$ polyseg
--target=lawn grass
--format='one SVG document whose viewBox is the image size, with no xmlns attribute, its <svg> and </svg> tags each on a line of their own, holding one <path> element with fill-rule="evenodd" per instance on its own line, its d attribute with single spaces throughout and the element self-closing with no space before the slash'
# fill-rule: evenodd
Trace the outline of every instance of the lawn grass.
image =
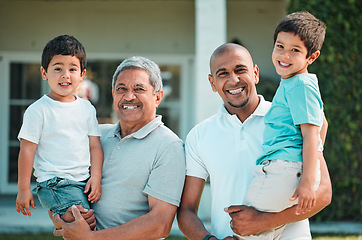
<svg viewBox="0 0 362 240">
<path fill-rule="evenodd" d="M 314 234 L 313 239 L 314 240 L 362 240 L 362 235 L 326 235 L 328 236 L 323 235 L 319 235 L 315 236 Z"/>
<path fill-rule="evenodd" d="M 55 237 L 51 234 L 48 234 L 45 233 L 41 234 L 0 234 L 0 240 L 58 240 L 63 239 L 59 237 Z M 313 237 L 313 240 L 362 240 L 362 235 L 319 235 Z M 183 237 L 170 236 L 165 239 L 167 240 L 184 240 L 187 238 Z"/>
</svg>

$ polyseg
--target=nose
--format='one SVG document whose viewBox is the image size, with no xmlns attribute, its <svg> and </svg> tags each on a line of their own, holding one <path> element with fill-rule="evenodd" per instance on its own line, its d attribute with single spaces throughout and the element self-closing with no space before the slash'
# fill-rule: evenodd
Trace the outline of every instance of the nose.
<svg viewBox="0 0 362 240">
<path fill-rule="evenodd" d="M 124 94 L 123 98 L 128 101 L 130 101 L 136 98 L 134 92 L 132 91 L 128 91 L 125 93 Z"/>
<path fill-rule="evenodd" d="M 240 82 L 239 76 L 234 72 L 231 72 L 229 80 L 231 82 L 236 83 Z"/>
<path fill-rule="evenodd" d="M 68 71 L 64 71 L 62 75 L 62 78 L 67 79 L 71 78 L 70 77 L 70 72 Z"/>
<path fill-rule="evenodd" d="M 289 57 L 290 57 L 288 52 L 286 51 L 282 51 L 284 50 L 280 51 L 280 56 L 284 58 L 285 59 L 289 59 Z"/>
</svg>

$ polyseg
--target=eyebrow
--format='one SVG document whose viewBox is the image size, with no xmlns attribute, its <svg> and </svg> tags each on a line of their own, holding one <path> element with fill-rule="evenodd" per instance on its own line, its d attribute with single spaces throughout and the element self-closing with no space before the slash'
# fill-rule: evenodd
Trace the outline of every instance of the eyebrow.
<svg viewBox="0 0 362 240">
<path fill-rule="evenodd" d="M 52 64 L 52 66 L 59 65 L 64 65 L 64 64 L 60 62 L 55 62 L 57 63 Z"/>
<path fill-rule="evenodd" d="M 236 64 L 236 68 L 247 68 L 247 66 L 242 64 L 238 64 L 237 66 Z"/>
<path fill-rule="evenodd" d="M 237 64 L 235 67 L 235 69 L 240 68 L 246 68 L 247 70 L 247 66 L 243 64 Z M 226 71 L 226 68 L 221 68 L 217 70 L 215 74 L 216 76 L 219 72 Z"/>
<path fill-rule="evenodd" d="M 141 83 L 139 83 L 134 86 L 138 87 L 142 87 L 145 88 L 145 85 Z M 114 86 L 127 86 L 123 83 L 118 83 Z"/>
<path fill-rule="evenodd" d="M 227 69 L 225 68 L 220 68 L 222 69 L 218 69 L 215 73 L 216 76 L 219 72 L 224 71 Z"/>
<path fill-rule="evenodd" d="M 291 47 L 296 48 L 302 48 L 302 46 L 298 45 L 294 45 Z M 279 40 L 280 41 L 276 40 L 275 43 L 285 44 L 283 42 Z"/>
<path fill-rule="evenodd" d="M 61 65 L 63 66 L 65 64 L 61 62 L 57 62 L 53 64 L 50 66 Z M 79 65 L 73 63 L 70 65 L 77 67 L 81 67 Z"/>
</svg>

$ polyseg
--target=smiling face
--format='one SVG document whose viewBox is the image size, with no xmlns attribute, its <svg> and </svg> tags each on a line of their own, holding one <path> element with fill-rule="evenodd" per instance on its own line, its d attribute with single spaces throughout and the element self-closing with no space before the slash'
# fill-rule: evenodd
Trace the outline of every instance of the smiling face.
<svg viewBox="0 0 362 240">
<path fill-rule="evenodd" d="M 307 58 L 308 51 L 304 43 L 299 36 L 293 33 L 289 32 L 279 32 L 275 43 L 272 55 L 272 61 L 278 74 L 284 79 L 287 79 L 301 73 L 308 73 L 307 67 L 319 56 L 320 52 L 321 51 L 317 51 Z"/>
<path fill-rule="evenodd" d="M 163 94 L 162 90 L 155 94 L 153 92 L 153 87 L 150 82 L 150 76 L 145 70 L 137 69 L 128 69 L 123 71 L 119 74 L 115 83 L 114 90 L 112 90 L 114 109 L 120 119 L 122 135 L 127 135 L 138 130 L 153 120 L 156 116 L 156 109 L 162 100 Z"/>
<path fill-rule="evenodd" d="M 211 74 L 209 76 L 210 83 L 214 92 L 218 92 L 223 101 L 226 108 L 230 114 L 235 114 L 240 113 L 240 111 L 247 113 L 254 111 L 259 101 L 256 90 L 256 85 L 259 80 L 259 71 L 257 65 L 254 66 L 250 55 L 245 49 L 239 46 L 233 46 L 212 57 L 210 66 L 211 70 Z"/>
<path fill-rule="evenodd" d="M 55 55 L 51 60 L 48 66 L 48 69 L 46 70 L 41 66 L 41 71 L 43 80 L 47 80 L 51 90 L 48 96 L 54 100 L 62 102 L 70 102 L 75 100 L 73 93 L 77 88 L 80 82 L 82 81 L 85 74 L 85 70 L 81 71 L 79 59 L 77 57 L 68 55 Z"/>
</svg>

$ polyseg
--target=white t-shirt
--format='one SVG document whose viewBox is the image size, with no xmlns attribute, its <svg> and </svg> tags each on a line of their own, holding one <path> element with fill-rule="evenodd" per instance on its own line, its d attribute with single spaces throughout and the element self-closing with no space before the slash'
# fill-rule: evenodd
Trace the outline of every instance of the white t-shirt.
<svg viewBox="0 0 362 240">
<path fill-rule="evenodd" d="M 76 100 L 72 102 L 62 102 L 56 101 L 45 95 L 29 106 L 24 115 L 23 123 L 18 136 L 19 140 L 23 139 L 38 144 L 34 159 L 34 175 L 37 179 L 37 182 L 42 182 L 56 176 L 77 181 L 83 181 L 89 177 L 90 156 L 89 145 L 89 136 L 100 136 L 95 108 L 87 101 L 76 96 Z"/>
<path fill-rule="evenodd" d="M 244 201 L 245 194 L 252 179 L 252 173 L 258 158 L 262 153 L 262 149 L 264 126 L 264 117 L 272 104 L 264 100 L 263 96 L 259 96 L 260 102 L 257 108 L 252 115 L 243 122 L 238 119 L 236 115 L 230 115 L 223 104 L 218 113 L 202 122 L 193 128 L 188 135 L 185 142 L 186 158 L 186 175 L 201 178 L 205 180 L 210 176 L 210 182 L 212 202 L 211 209 L 211 230 L 214 235 L 220 239 L 233 235 L 230 225 L 231 218 L 224 210 L 224 208 L 233 205 L 241 205 Z M 309 232 L 309 225 L 304 224 L 301 233 Z M 288 232 L 288 226 L 285 231 Z"/>
</svg>

